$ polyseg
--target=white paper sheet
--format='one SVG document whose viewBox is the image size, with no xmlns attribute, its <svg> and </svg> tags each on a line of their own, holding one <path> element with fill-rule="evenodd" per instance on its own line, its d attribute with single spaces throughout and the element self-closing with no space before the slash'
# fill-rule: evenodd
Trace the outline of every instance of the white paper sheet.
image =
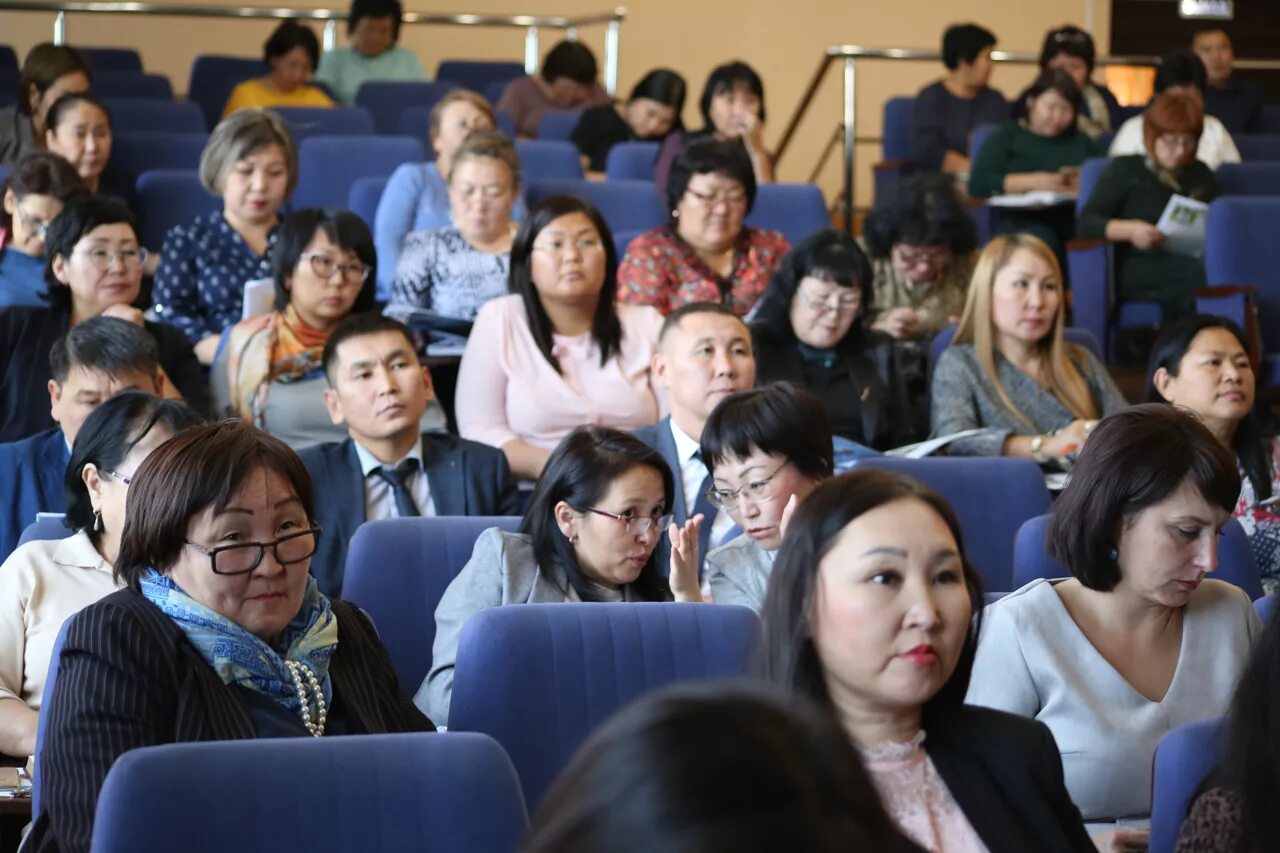
<svg viewBox="0 0 1280 853">
<path fill-rule="evenodd" d="M 1208 204 L 1181 195 L 1174 194 L 1167 204 L 1156 226 L 1165 236 L 1164 249 L 1175 253 L 1197 257 L 1203 256 L 1205 244 Z"/>
</svg>

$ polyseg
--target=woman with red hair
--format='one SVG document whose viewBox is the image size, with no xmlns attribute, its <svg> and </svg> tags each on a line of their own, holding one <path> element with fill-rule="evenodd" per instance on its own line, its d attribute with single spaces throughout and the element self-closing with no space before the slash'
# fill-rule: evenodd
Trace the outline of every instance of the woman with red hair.
<svg viewBox="0 0 1280 853">
<path fill-rule="evenodd" d="M 1145 153 L 1113 158 L 1101 176 L 1077 222 L 1077 233 L 1080 238 L 1104 238 L 1118 244 L 1116 254 L 1117 293 L 1120 299 L 1153 301 L 1160 304 L 1165 324 L 1192 310 L 1194 291 L 1206 285 L 1202 258 L 1173 252 L 1164 246 L 1165 236 L 1155 227 L 1171 197 L 1176 194 L 1207 203 L 1222 192 L 1213 171 L 1195 156 L 1204 125 L 1203 103 L 1197 93 L 1180 90 L 1160 93 L 1143 114 Z"/>
</svg>

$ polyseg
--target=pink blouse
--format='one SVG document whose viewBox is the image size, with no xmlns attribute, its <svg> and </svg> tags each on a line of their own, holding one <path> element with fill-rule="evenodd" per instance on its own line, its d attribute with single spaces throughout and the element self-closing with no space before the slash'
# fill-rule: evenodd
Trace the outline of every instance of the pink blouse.
<svg viewBox="0 0 1280 853">
<path fill-rule="evenodd" d="M 623 331 L 620 354 L 601 366 L 599 349 L 589 333 L 570 337 L 554 335 L 553 351 L 561 368 L 559 375 L 536 345 L 520 295 L 510 295 L 487 301 L 478 313 L 459 368 L 455 412 L 461 436 L 500 448 L 516 438 L 536 447 L 551 449 L 573 428 L 580 425 L 603 425 L 629 430 L 655 423 L 666 414 L 666 399 L 651 385 L 650 364 L 663 318 L 653 307 L 620 305 L 616 307 Z"/>
<path fill-rule="evenodd" d="M 923 747 L 925 733 L 921 730 L 912 741 L 904 743 L 889 742 L 860 750 L 866 767 L 888 813 L 898 828 L 917 844 L 932 853 L 987 853 L 987 849 L 952 796 Z"/>
</svg>

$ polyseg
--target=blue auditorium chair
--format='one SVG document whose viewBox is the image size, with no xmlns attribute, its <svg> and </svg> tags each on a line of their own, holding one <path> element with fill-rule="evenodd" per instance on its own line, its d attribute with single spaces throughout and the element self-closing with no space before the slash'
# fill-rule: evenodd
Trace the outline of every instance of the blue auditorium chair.
<svg viewBox="0 0 1280 853">
<path fill-rule="evenodd" d="M 523 63 L 516 61 L 441 60 L 436 70 L 436 80 L 442 82 L 446 81 L 478 93 L 483 94 L 488 86 L 498 84 L 504 85 L 511 80 L 523 76 L 525 72 Z"/>
<path fill-rule="evenodd" d="M 1012 457 L 931 457 L 916 459 L 883 456 L 860 460 L 855 467 L 872 467 L 888 469 L 916 478 L 940 493 L 955 511 L 963 531 L 965 551 L 988 592 L 1006 592 L 1014 589 L 1014 539 L 1023 522 L 1049 511 L 1050 497 L 1040 467 L 1028 459 Z"/>
<path fill-rule="evenodd" d="M 416 851 L 420 853 L 513 853 L 528 827 L 527 813 L 512 762 L 493 739 L 480 734 L 408 733 L 331 737 L 176 743 L 135 749 L 120 756 L 105 778 L 95 813 L 92 846 L 93 853 L 131 853 L 180 849 L 185 853 L 274 853 L 294 849 L 317 853 L 348 853 L 352 851 Z M 145 807 L 154 800 L 163 791 L 163 807 Z"/>
<path fill-rule="evenodd" d="M 819 230 L 831 228 L 831 220 L 821 190 L 813 184 L 797 184 L 776 183 L 759 185 L 754 203 L 745 220 L 746 226 L 781 231 L 792 245 Z"/>
<path fill-rule="evenodd" d="M 483 96 L 492 104 L 496 106 L 503 92 L 510 81 L 495 81 L 485 85 L 482 91 Z"/>
<path fill-rule="evenodd" d="M 1232 137 L 1244 162 L 1259 161 L 1280 161 L 1280 134 L 1271 133 L 1269 134 L 1237 134 Z"/>
<path fill-rule="evenodd" d="M 192 66 L 188 89 L 188 99 L 198 105 L 205 119 L 206 129 L 211 130 L 221 119 L 223 110 L 232 91 L 239 83 L 262 76 L 268 71 L 261 58 L 236 57 L 213 55 L 201 55 L 196 58 Z"/>
<path fill-rule="evenodd" d="M 362 84 L 356 94 L 355 105 L 365 109 L 371 114 L 378 133 L 387 135 L 399 133 L 401 113 L 408 107 L 415 106 L 430 108 L 456 86 L 446 82 L 397 81 L 372 81 Z"/>
<path fill-rule="evenodd" d="M 205 133 L 205 124 L 199 107 L 190 101 L 173 101 L 150 98 L 122 98 L 101 98 L 102 102 L 111 113 L 113 133 L 119 134 L 161 131 L 167 133 Z"/>
<path fill-rule="evenodd" d="M 38 715 L 34 760 L 34 770 L 32 784 L 31 812 L 33 821 L 41 815 L 41 752 L 47 736 L 48 714 L 42 713 Z M 76 618 L 74 614 L 65 620 L 58 632 L 51 650 L 51 655 L 42 696 L 42 708 L 47 709 L 53 696 L 59 670 L 60 656 L 71 623 Z"/>
<path fill-rule="evenodd" d="M 0 72 L 6 72 L 11 71 L 17 73 L 20 69 L 17 54 L 11 46 L 7 45 L 0 45 Z"/>
<path fill-rule="evenodd" d="M 882 161 L 873 166 L 876 198 L 880 198 L 883 192 L 894 183 L 913 174 L 919 168 L 912 160 L 911 132 L 914 97 L 892 97 L 885 102 L 882 121 Z"/>
<path fill-rule="evenodd" d="M 436 155 L 434 149 L 430 143 L 430 114 L 433 108 L 426 106 L 410 106 L 402 110 L 399 117 L 396 133 L 403 136 L 409 136 L 421 140 L 428 160 L 434 160 Z"/>
<path fill-rule="evenodd" d="M 202 185 L 196 172 L 181 170 L 157 170 L 144 172 L 136 183 L 138 228 L 140 242 L 151 251 L 159 251 L 169 230 L 176 225 L 189 223 L 199 216 L 222 208 L 222 200 L 208 192 Z"/>
<path fill-rule="evenodd" d="M 931 340 L 927 362 L 928 377 L 932 377 L 933 370 L 938 359 L 953 339 L 957 329 L 955 325 L 947 325 Z M 1089 349 L 1101 361 L 1104 357 L 1098 339 L 1088 330 L 1080 327 L 1064 327 L 1064 337 L 1067 341 Z"/>
<path fill-rule="evenodd" d="M 129 48 L 103 47 L 77 47 L 76 50 L 85 58 L 89 65 L 93 75 L 95 91 L 99 72 L 127 72 L 142 73 L 144 69 L 140 55 L 136 50 Z"/>
<path fill-rule="evenodd" d="M 1255 609 L 1264 625 L 1269 622 L 1275 611 L 1276 607 L 1276 601 L 1278 593 L 1272 593 L 1256 600 L 1254 603 Z"/>
<path fill-rule="evenodd" d="M 1258 132 L 1264 134 L 1280 134 L 1280 105 L 1276 105 L 1264 104 L 1262 108 Z M 0 67 L 3 67 L 3 62 L 0 60 Z"/>
<path fill-rule="evenodd" d="M 1222 187 L 1222 195 L 1267 196 L 1280 196 L 1280 162 L 1245 162 L 1241 163 L 1222 163 L 1215 173 Z"/>
<path fill-rule="evenodd" d="M 496 526 L 513 533 L 519 527 L 520 517 L 424 517 L 372 521 L 361 525 L 350 539 L 341 596 L 364 610 L 372 618 L 404 690 L 413 695 L 429 671 L 435 634 L 435 610 L 446 589 L 470 558 L 476 540 L 484 530 Z"/>
<path fill-rule="evenodd" d="M 18 541 L 18 546 L 34 541 L 63 539 L 73 535 L 73 531 L 67 528 L 64 520 L 65 516 L 60 513 L 40 513 L 40 517 L 25 527 Z"/>
<path fill-rule="evenodd" d="M 544 199 L 553 195 L 572 195 L 586 199 L 598 208 L 612 231 L 642 231 L 667 224 L 668 214 L 664 200 L 652 181 L 530 181 L 526 183 L 525 196 L 527 205 L 531 209 Z"/>
<path fill-rule="evenodd" d="M 1173 853 L 1181 827 L 1202 783 L 1220 764 L 1225 754 L 1226 738 L 1226 724 L 1223 718 L 1214 718 L 1178 727 L 1164 735 L 1155 751 L 1153 772 L 1150 853 Z"/>
<path fill-rule="evenodd" d="M 293 199 L 294 208 L 317 207 L 339 207 L 346 204 L 353 182 L 362 177 L 388 177 L 402 163 L 420 161 L 424 158 L 423 145 L 416 139 L 398 136 L 315 136 L 302 141 L 298 150 L 299 161 L 298 184 Z"/>
<path fill-rule="evenodd" d="M 381 176 L 359 178 L 353 182 L 349 193 L 346 208 L 361 217 L 372 232 L 378 205 L 389 179 Z"/>
<path fill-rule="evenodd" d="M 629 230 L 625 231 L 617 231 L 613 233 L 616 253 L 619 261 L 625 256 L 627 248 L 632 240 L 644 232 L 636 230 Z"/>
<path fill-rule="evenodd" d="M 357 107 L 277 107 L 272 110 L 280 115 L 286 122 L 296 142 L 300 143 L 305 138 L 321 135 L 344 135 L 348 136 L 373 135 L 375 128 L 372 116 L 364 109 Z"/>
<path fill-rule="evenodd" d="M 605 172 L 607 180 L 632 180 L 653 181 L 656 161 L 660 151 L 660 143 L 636 141 L 616 143 L 609 151 L 606 157 Z"/>
<path fill-rule="evenodd" d="M 120 193 L 131 205 L 137 205 L 136 186 L 138 178 L 146 171 L 167 170 L 197 171 L 203 151 L 210 135 L 203 131 L 195 133 L 118 133 L 113 140 L 110 160 L 103 182 L 122 188 Z"/>
<path fill-rule="evenodd" d="M 449 731 L 476 731 L 492 735 L 508 752 L 520 777 L 528 805 L 535 810 L 548 787 L 589 733 L 614 711 L 644 693 L 683 680 L 745 676 L 757 649 L 759 630 L 757 614 L 740 606 L 668 603 L 559 603 L 514 605 L 483 610 L 466 622 L 459 645 L 449 718 Z"/>
<path fill-rule="evenodd" d="M 1259 384 L 1273 386 L 1280 384 L 1280 267 L 1275 262 L 1276 239 L 1280 231 L 1280 198 L 1225 196 L 1215 200 L 1210 204 L 1206 235 L 1205 263 L 1207 284 L 1225 288 L 1241 285 L 1256 287 L 1256 301 L 1263 346 L 1263 363 L 1259 372 Z M 1242 317 L 1246 312 L 1240 308 L 1229 313 Z"/>
<path fill-rule="evenodd" d="M 174 96 L 172 85 L 165 75 L 126 71 L 103 71 L 94 73 L 92 84 L 92 91 L 98 98 L 137 98 L 154 99 L 172 101 Z"/>
<path fill-rule="evenodd" d="M 539 140 L 517 140 L 515 144 L 520 164 L 522 181 L 584 180 L 584 175 L 579 151 L 572 143 L 561 141 Z"/>
<path fill-rule="evenodd" d="M 567 110 L 551 110 L 545 113 L 539 124 L 538 133 L 538 138 L 544 140 L 568 141 L 581 116 L 583 109 L 569 109 Z"/>
<path fill-rule="evenodd" d="M 0 69 L 0 107 L 9 106 L 17 102 L 20 88 L 20 72 L 16 70 L 10 70 Z"/>
<path fill-rule="evenodd" d="M 1018 589 L 1035 580 L 1063 578 L 1071 576 L 1066 568 L 1048 553 L 1046 540 L 1050 515 L 1046 514 L 1029 519 L 1020 526 L 1014 541 L 1014 571 L 1013 588 Z M 1260 573 L 1247 534 L 1237 520 L 1229 519 L 1223 529 L 1218 549 L 1218 568 L 1207 577 L 1230 583 L 1240 588 L 1255 602 L 1263 597 Z"/>
</svg>

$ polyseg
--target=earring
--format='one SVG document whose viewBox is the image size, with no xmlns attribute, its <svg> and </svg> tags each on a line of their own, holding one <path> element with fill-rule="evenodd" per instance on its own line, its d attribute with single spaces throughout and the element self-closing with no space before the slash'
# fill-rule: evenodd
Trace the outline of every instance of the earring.
<svg viewBox="0 0 1280 853">
<path fill-rule="evenodd" d="M 671 214 L 672 218 L 677 219 L 679 218 L 679 213 L 678 209 L 672 209 Z"/>
<path fill-rule="evenodd" d="M 1113 548 L 1109 553 L 1109 559 L 1113 562 L 1118 561 L 1118 550 Z"/>
<path fill-rule="evenodd" d="M 94 517 L 93 532 L 102 532 L 101 512 L 98 510 L 94 510 Z"/>
</svg>

